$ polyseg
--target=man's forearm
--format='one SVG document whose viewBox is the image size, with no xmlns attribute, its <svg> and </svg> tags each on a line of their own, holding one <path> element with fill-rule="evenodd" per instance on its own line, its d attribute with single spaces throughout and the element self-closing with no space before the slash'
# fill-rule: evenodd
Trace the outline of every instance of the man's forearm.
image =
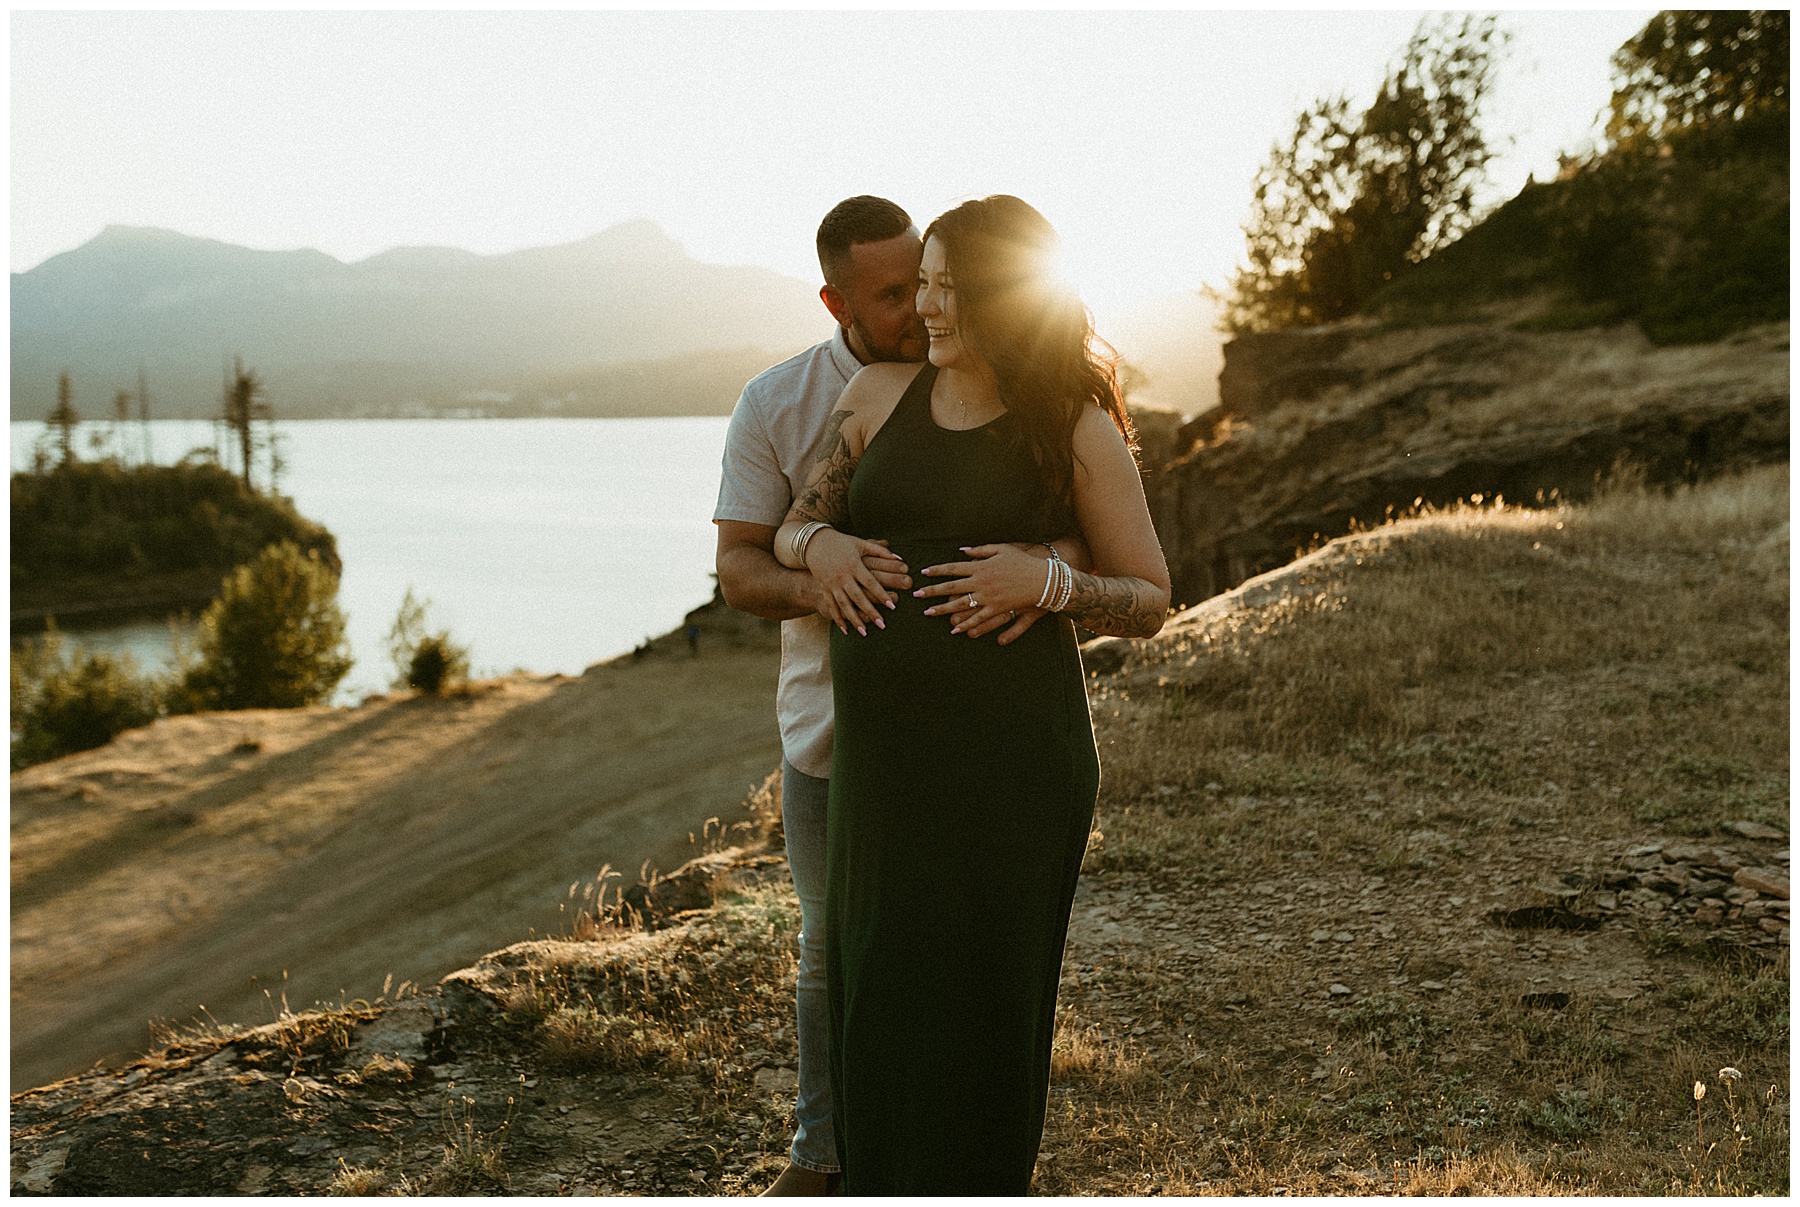
<svg viewBox="0 0 1800 1207">
<path fill-rule="evenodd" d="M 811 574 L 782 567 L 770 551 L 749 545 L 740 545 L 720 555 L 717 564 L 721 592 L 728 606 L 769 620 L 789 620 L 813 614 L 817 611 L 817 585 Z"/>
</svg>

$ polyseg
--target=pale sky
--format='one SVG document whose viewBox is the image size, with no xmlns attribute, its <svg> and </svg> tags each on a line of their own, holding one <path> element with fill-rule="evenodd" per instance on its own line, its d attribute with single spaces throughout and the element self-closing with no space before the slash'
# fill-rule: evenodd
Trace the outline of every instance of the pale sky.
<svg viewBox="0 0 1800 1207">
<path fill-rule="evenodd" d="M 894 198 L 923 222 L 964 196 L 1010 191 L 1037 205 L 1061 231 L 1070 268 L 1098 312 L 1149 295 L 1222 282 L 1239 258 L 1253 172 L 1302 106 L 1326 91 L 1367 99 L 1421 14 L 1417 11 L 1239 11 L 525 12 L 12 12 L 11 17 L 11 266 L 16 273 L 87 240 L 108 224 L 152 225 L 260 248 L 313 247 L 350 261 L 399 245 L 442 244 L 488 253 L 576 240 L 628 218 L 651 217 L 703 261 L 760 264 L 814 282 L 813 233 L 822 214 L 841 197 L 866 191 Z M 1489 199 L 1503 199 L 1590 135 L 1609 94 L 1608 58 L 1654 9 L 1503 12 L 1514 37 L 1486 126 L 1501 150 Z"/>
</svg>

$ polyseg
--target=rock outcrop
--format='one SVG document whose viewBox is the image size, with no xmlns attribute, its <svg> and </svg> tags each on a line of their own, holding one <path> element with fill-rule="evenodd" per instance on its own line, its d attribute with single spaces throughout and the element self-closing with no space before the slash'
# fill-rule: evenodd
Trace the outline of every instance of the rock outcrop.
<svg viewBox="0 0 1800 1207">
<path fill-rule="evenodd" d="M 15 1196 L 69 1195 L 678 1194 L 740 1194 L 774 1175 L 748 1169 L 734 1125 L 753 1103 L 770 1103 L 793 1088 L 787 1056 L 761 1050 L 734 1063 L 680 1070 L 576 1066 L 547 1058 L 527 1023 L 532 1003 L 520 1003 L 517 981 L 539 988 L 543 970 L 681 948 L 713 965 L 722 959 L 709 915 L 715 884 L 733 890 L 788 877 L 784 860 L 765 846 L 717 851 L 638 888 L 639 907 L 612 907 L 611 925 L 584 938 L 540 939 L 507 947 L 417 993 L 311 1008 L 258 1027 L 210 1027 L 169 1034 L 150 1053 L 119 1068 L 100 1067 L 12 1097 L 11 1190 Z M 707 1110 L 706 1080 L 728 1079 L 739 1099 L 738 1114 Z M 658 910 L 683 905 L 680 922 Z M 740 987 L 729 996 L 739 1006 L 747 1000 Z"/>
<path fill-rule="evenodd" d="M 1678 482 L 1788 458 L 1788 324 L 1756 328 L 1716 344 L 1655 348 L 1635 326 L 1536 334 L 1493 324 L 1387 329 L 1362 318 L 1324 327 L 1238 337 L 1226 347 L 1219 406 L 1182 427 L 1165 462 L 1146 457 L 1150 503 L 1169 559 L 1178 605 L 1198 602 L 1290 560 L 1297 550 L 1420 505 L 1442 505 L 1477 496 L 1525 502 L 1584 498 L 1621 463 L 1653 483 Z"/>
</svg>

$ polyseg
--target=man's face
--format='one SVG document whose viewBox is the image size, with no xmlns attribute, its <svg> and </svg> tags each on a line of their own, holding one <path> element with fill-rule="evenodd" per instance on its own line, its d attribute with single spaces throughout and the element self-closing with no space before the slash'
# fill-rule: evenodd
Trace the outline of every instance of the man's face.
<svg viewBox="0 0 1800 1207">
<path fill-rule="evenodd" d="M 887 361 L 916 362 L 924 360 L 929 346 L 925 329 L 914 308 L 922 245 L 917 235 L 909 232 L 884 241 L 852 244 L 849 250 L 849 266 L 839 287 L 826 286 L 842 307 L 832 307 L 833 314 L 847 330 L 851 348 L 864 363 Z"/>
</svg>

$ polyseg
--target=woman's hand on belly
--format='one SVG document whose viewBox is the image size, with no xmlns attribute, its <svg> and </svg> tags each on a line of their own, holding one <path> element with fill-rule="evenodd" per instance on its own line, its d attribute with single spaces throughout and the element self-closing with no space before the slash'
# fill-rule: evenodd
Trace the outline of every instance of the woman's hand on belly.
<svg viewBox="0 0 1800 1207">
<path fill-rule="evenodd" d="M 913 592 L 915 598 L 944 600 L 926 609 L 926 615 L 947 616 L 953 621 L 952 631 L 978 637 L 1023 615 L 1034 621 L 1042 612 L 1037 608 L 1047 582 L 1048 560 L 1025 552 L 1011 544 L 992 544 L 963 548 L 971 560 L 925 567 L 922 576 L 945 578 Z"/>
<path fill-rule="evenodd" d="M 828 528 L 820 530 L 806 543 L 805 555 L 806 567 L 824 590 L 825 598 L 818 612 L 846 633 L 851 626 L 866 637 L 866 622 L 880 628 L 886 627 L 878 604 L 892 611 L 896 597 L 885 583 L 901 586 L 910 584 L 905 563 L 881 542 L 866 540 Z"/>
</svg>

